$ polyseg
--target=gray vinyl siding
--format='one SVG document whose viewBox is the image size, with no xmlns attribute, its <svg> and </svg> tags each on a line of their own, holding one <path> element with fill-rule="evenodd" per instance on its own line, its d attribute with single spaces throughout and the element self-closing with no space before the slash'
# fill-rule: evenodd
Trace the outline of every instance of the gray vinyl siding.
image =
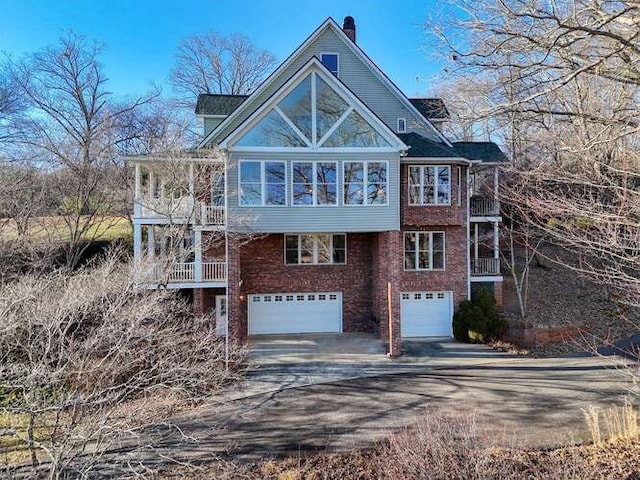
<svg viewBox="0 0 640 480">
<path fill-rule="evenodd" d="M 228 182 L 228 201 L 229 227 L 230 231 L 267 233 L 363 232 L 399 230 L 400 186 L 399 178 L 400 166 L 399 155 L 392 153 L 272 153 L 233 153 L 229 159 Z M 237 165 L 240 160 L 286 161 L 288 206 L 238 207 L 238 172 Z M 291 161 L 338 161 L 338 206 L 291 206 Z M 388 161 L 388 180 L 387 197 L 390 204 L 382 206 L 342 206 L 342 163 L 346 161 Z"/>
<path fill-rule="evenodd" d="M 204 135 L 205 137 L 225 119 L 226 118 L 219 118 L 205 117 L 203 118 L 204 128 Z"/>
<path fill-rule="evenodd" d="M 396 132 L 398 118 L 405 118 L 407 132 L 416 132 L 428 138 L 437 139 L 433 129 L 424 128 L 421 117 L 413 114 L 371 71 L 344 43 L 331 29 L 325 29 L 315 42 L 308 46 L 298 56 L 260 96 L 248 98 L 241 108 L 245 109 L 242 114 L 213 138 L 214 143 L 219 142 L 232 132 L 252 113 L 273 95 L 282 85 L 314 56 L 320 58 L 320 53 L 339 53 L 339 78 L 350 89 L 394 132 Z"/>
</svg>

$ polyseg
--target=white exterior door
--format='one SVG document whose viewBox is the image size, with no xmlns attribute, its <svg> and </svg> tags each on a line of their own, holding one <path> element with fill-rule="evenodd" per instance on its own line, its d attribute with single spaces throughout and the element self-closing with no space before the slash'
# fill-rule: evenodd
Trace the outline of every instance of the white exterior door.
<svg viewBox="0 0 640 480">
<path fill-rule="evenodd" d="M 226 295 L 217 295 L 216 298 L 216 303 L 215 307 L 216 311 L 216 334 L 220 336 L 226 336 L 227 320 L 227 301 Z"/>
<path fill-rule="evenodd" d="M 338 333 L 342 331 L 342 294 L 338 292 L 319 293 L 285 293 L 248 295 L 248 335 L 263 334 L 316 333 Z"/>
<path fill-rule="evenodd" d="M 401 337 L 417 337 L 440 336 L 447 337 L 452 336 L 452 317 L 453 309 L 451 292 L 401 292 Z"/>
</svg>

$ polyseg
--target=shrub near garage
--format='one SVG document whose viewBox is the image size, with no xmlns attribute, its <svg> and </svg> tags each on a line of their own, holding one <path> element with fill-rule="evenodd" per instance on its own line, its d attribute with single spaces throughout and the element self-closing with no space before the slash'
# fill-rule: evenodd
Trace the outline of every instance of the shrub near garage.
<svg viewBox="0 0 640 480">
<path fill-rule="evenodd" d="M 491 293 L 486 289 L 482 288 L 473 300 L 464 300 L 459 304 L 459 308 L 453 317 L 453 334 L 456 339 L 463 342 L 480 343 L 486 343 L 501 336 L 506 329 L 506 322 L 499 313 L 495 299 Z"/>
</svg>

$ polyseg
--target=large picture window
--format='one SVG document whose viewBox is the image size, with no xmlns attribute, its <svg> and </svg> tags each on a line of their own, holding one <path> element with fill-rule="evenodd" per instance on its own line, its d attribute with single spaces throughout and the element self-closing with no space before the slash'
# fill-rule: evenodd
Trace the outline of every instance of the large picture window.
<svg viewBox="0 0 640 480">
<path fill-rule="evenodd" d="M 246 206 L 286 205 L 286 183 L 285 162 L 255 161 L 241 161 L 239 167 L 239 184 L 240 188 L 239 197 L 239 205 Z"/>
<path fill-rule="evenodd" d="M 411 165 L 409 168 L 408 183 L 409 193 L 409 205 L 450 205 L 451 185 L 451 171 L 449 166 L 419 166 Z"/>
<path fill-rule="evenodd" d="M 289 265 L 310 264 L 346 264 L 346 234 L 299 234 L 297 235 L 285 235 L 285 264 Z"/>
<path fill-rule="evenodd" d="M 444 232 L 406 232 L 404 236 L 404 270 L 444 270 L 445 266 L 445 237 Z"/>
<path fill-rule="evenodd" d="M 359 161 L 355 162 L 344 162 L 344 194 L 343 201 L 345 205 L 384 205 L 388 204 L 388 199 L 387 162 L 372 162 Z"/>
<path fill-rule="evenodd" d="M 293 205 L 337 205 L 337 162 L 292 162 L 292 181 Z"/>
</svg>

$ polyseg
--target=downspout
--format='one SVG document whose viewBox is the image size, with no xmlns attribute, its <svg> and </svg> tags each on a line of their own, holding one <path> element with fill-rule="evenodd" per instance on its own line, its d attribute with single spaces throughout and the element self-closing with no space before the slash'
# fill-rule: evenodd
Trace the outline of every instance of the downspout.
<svg viewBox="0 0 640 480">
<path fill-rule="evenodd" d="M 225 275 L 227 283 L 225 291 L 226 316 L 225 323 L 225 366 L 227 373 L 229 370 L 229 316 L 230 308 L 228 292 L 229 286 L 229 245 L 228 222 L 229 218 L 228 209 L 228 156 L 226 152 L 224 155 L 224 166 L 223 170 L 224 174 L 224 225 L 225 251 Z"/>
<path fill-rule="evenodd" d="M 470 170 L 471 166 L 469 165 L 467 166 L 465 195 L 466 197 L 466 228 L 467 242 L 466 252 L 467 274 L 467 299 L 471 299 L 471 277 L 470 254 L 470 197 L 469 193 L 470 183 Z"/>
</svg>

